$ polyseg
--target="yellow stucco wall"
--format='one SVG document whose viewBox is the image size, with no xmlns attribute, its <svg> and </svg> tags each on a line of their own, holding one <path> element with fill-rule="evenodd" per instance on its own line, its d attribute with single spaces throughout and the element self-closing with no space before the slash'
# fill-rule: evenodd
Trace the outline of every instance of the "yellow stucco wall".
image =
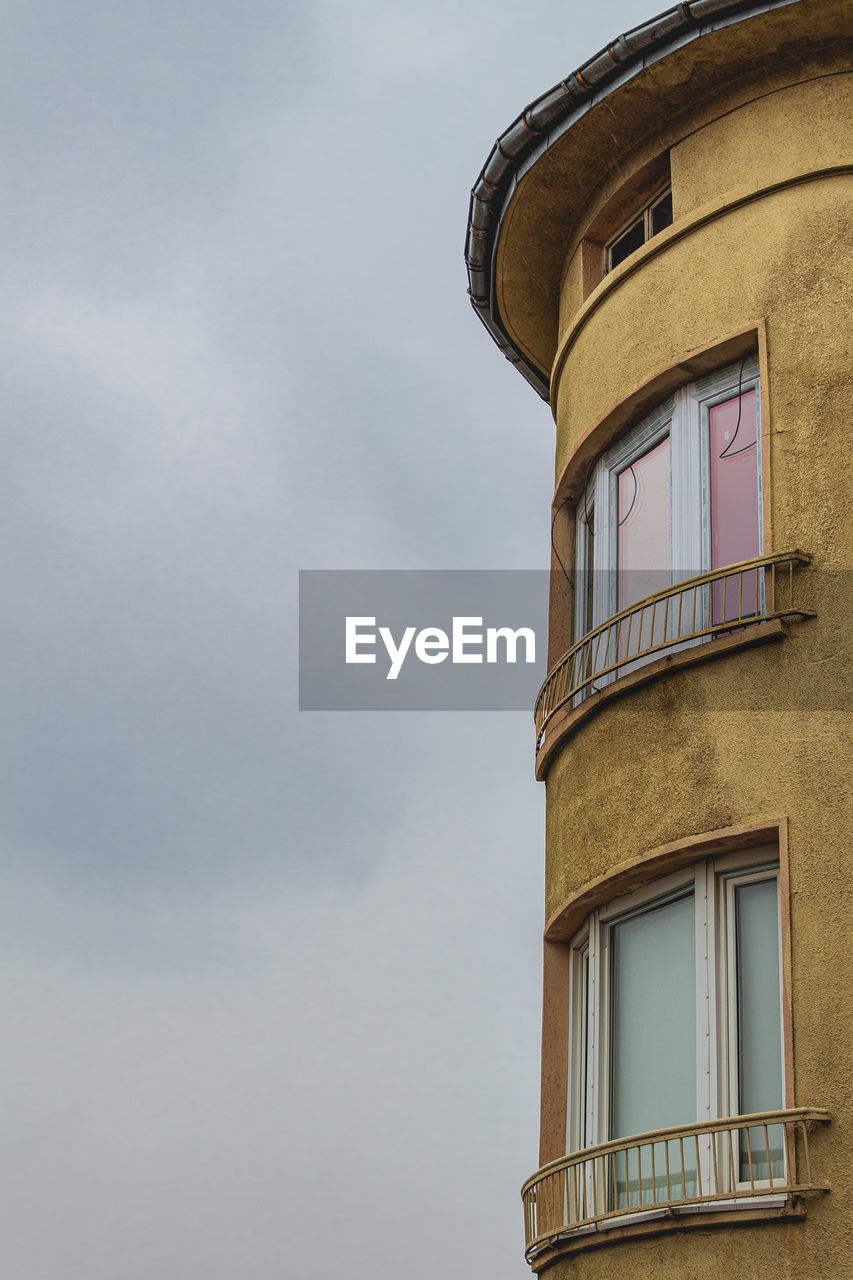
<svg viewBox="0 0 853 1280">
<path fill-rule="evenodd" d="M 794 1102 L 829 1109 L 833 1123 L 814 1137 L 814 1169 L 833 1187 L 830 1196 L 810 1199 L 803 1221 L 698 1230 L 622 1242 L 554 1263 L 547 1273 L 555 1279 L 765 1277 L 783 1280 L 840 1280 L 853 1274 L 853 923 L 853 856 L 851 635 L 853 631 L 853 373 L 851 369 L 851 300 L 853 296 L 853 171 L 853 90 L 853 76 L 839 74 L 837 49 L 822 70 L 780 90 L 767 71 L 761 97 L 741 85 L 741 107 L 720 89 L 719 111 L 701 94 L 693 129 L 683 113 L 671 155 L 675 224 L 590 293 L 578 265 L 583 218 L 570 239 L 560 303 L 554 399 L 558 482 L 584 466 L 583 439 L 618 404 L 661 370 L 748 327 L 760 332 L 765 415 L 762 426 L 768 485 L 765 494 L 765 552 L 803 549 L 813 562 L 798 573 L 798 599 L 816 618 L 791 624 L 786 638 L 670 674 L 605 706 L 565 741 L 547 772 L 546 918 L 593 879 L 659 846 L 718 829 L 786 818 L 789 836 Z M 556 1111 L 546 1093 L 565 1084 L 552 1062 L 543 1063 L 543 1114 Z M 614 187 L 612 176 L 601 188 L 599 205 Z M 595 199 L 582 217 L 595 216 Z"/>
<path fill-rule="evenodd" d="M 713 26 L 660 59 L 650 58 L 633 78 L 572 121 L 570 128 L 549 140 L 548 148 L 523 174 L 502 219 L 496 259 L 495 288 L 502 324 L 519 349 L 547 374 L 557 345 L 558 321 L 563 328 L 577 301 L 571 289 L 561 291 L 562 274 L 568 270 L 579 282 L 582 274 L 572 255 L 585 225 L 631 175 L 665 150 L 683 145 L 693 134 L 751 100 L 758 102 L 780 89 L 850 69 L 853 11 L 849 0 L 797 0 L 741 21 Z M 790 141 L 781 125 L 778 136 L 760 127 L 752 131 L 756 146 L 751 149 L 750 167 L 775 166 L 781 154 L 790 154 Z M 756 111 L 768 118 L 789 111 L 789 132 L 796 136 L 801 130 L 792 98 L 787 107 L 777 103 Z M 820 134 L 833 113 L 811 102 L 808 110 L 818 110 L 813 141 L 816 156 L 824 146 Z M 699 151 L 707 145 L 715 167 L 728 162 L 708 136 L 697 140 Z M 706 199 L 697 180 L 694 199 Z"/>
<path fill-rule="evenodd" d="M 849 70 L 849 57 L 836 49 L 800 62 L 779 64 L 757 81 L 751 78 L 726 87 L 723 96 L 700 102 L 688 113 L 681 112 L 619 158 L 619 163 L 590 193 L 582 217 L 577 219 L 566 256 L 559 305 L 559 338 L 563 339 L 590 289 L 585 286 L 582 244 L 586 228 L 629 177 L 663 150 L 670 151 L 676 219 L 682 219 L 702 208 L 806 173 L 853 160 L 853 142 L 849 125 L 853 103 L 853 78 Z"/>
<path fill-rule="evenodd" d="M 853 140 L 850 135 L 850 122 L 853 117 L 853 76 L 849 71 L 833 69 L 834 58 L 829 68 L 823 63 L 813 67 L 814 79 L 807 79 L 809 71 L 788 72 L 796 79 L 794 84 L 780 88 L 756 85 L 751 90 L 758 95 L 732 111 L 715 118 L 678 142 L 671 154 L 674 190 L 679 194 L 674 216 L 683 217 L 707 202 L 746 186 L 756 190 L 800 173 L 825 168 L 853 158 Z"/>
<path fill-rule="evenodd" d="M 791 450 L 782 447 L 781 435 L 794 433 L 793 446 L 816 417 L 844 411 L 849 393 L 849 349 L 842 338 L 844 321 L 849 321 L 853 219 L 853 171 L 777 189 L 765 197 L 732 209 L 716 201 L 710 222 L 693 222 L 682 237 L 678 222 L 660 239 L 676 237 L 663 252 L 654 239 L 645 246 L 646 263 L 617 282 L 615 273 L 604 282 L 605 296 L 588 313 L 559 375 L 556 403 L 557 429 L 556 470 L 561 475 L 579 441 L 613 404 L 671 362 L 753 324 L 766 321 L 768 372 L 772 388 L 771 413 L 774 527 L 783 539 L 791 528 L 791 513 L 795 511 L 798 531 L 804 518 L 820 537 L 829 512 L 817 513 L 803 498 L 787 465 Z M 809 464 L 817 468 L 837 465 L 838 433 L 823 430 L 829 453 L 817 453 Z"/>
</svg>

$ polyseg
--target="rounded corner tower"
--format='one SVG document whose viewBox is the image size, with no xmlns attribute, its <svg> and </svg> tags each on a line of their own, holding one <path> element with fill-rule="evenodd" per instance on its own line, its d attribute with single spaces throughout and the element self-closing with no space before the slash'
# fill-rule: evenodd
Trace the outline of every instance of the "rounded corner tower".
<svg viewBox="0 0 853 1280">
<path fill-rule="evenodd" d="M 472 192 L 466 257 L 473 305 L 504 353 L 551 406 L 557 429 L 548 675 L 535 705 L 537 776 L 547 784 L 546 903 L 540 1166 L 523 1187 L 527 1261 L 554 1280 L 626 1277 L 834 1280 L 853 1274 L 853 1182 L 849 1136 L 853 1115 L 853 953 L 849 918 L 853 865 L 851 632 L 853 628 L 851 483 L 853 236 L 853 6 L 846 0 L 691 0 L 628 32 L 523 111 L 494 147 Z"/>
</svg>

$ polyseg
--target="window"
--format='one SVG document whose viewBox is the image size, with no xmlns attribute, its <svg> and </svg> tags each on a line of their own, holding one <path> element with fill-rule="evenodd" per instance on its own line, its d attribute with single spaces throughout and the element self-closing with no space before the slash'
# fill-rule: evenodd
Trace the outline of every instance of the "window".
<svg viewBox="0 0 853 1280">
<path fill-rule="evenodd" d="M 776 849 L 769 846 L 698 863 L 593 911 L 571 944 L 569 1150 L 580 1150 L 606 1141 L 691 1123 L 777 1110 L 784 1107 L 778 861 Z M 616 1161 L 608 1181 L 612 1209 L 624 1209 L 658 1200 L 690 1198 L 713 1179 L 718 1187 L 727 1180 L 729 1192 L 784 1177 L 784 1144 L 781 1125 L 768 1125 L 761 1143 L 750 1147 L 743 1129 L 727 1169 L 717 1167 L 709 1136 L 676 1150 L 677 1139 L 652 1143 L 651 1173 L 648 1144 L 643 1167 L 639 1148 L 631 1149 Z"/>
<path fill-rule="evenodd" d="M 758 363 L 754 355 L 678 390 L 591 465 L 577 514 L 577 592 L 575 616 L 575 640 L 624 609 L 676 583 L 762 554 L 761 444 Z M 701 616 L 693 632 L 708 624 L 760 613 L 762 582 L 756 570 L 739 582 L 737 597 L 719 580 L 697 603 Z M 647 639 L 658 644 L 667 637 L 661 630 Z"/>
<path fill-rule="evenodd" d="M 631 218 L 608 243 L 605 250 L 605 272 L 611 271 L 648 240 L 671 224 L 673 220 L 672 193 L 671 187 L 668 186 L 661 191 L 638 213 L 633 214 Z"/>
</svg>

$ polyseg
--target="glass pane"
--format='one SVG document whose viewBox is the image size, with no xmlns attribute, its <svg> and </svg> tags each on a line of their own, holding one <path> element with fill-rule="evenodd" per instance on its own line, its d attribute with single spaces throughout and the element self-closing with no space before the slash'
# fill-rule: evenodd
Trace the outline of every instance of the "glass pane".
<svg viewBox="0 0 853 1280">
<path fill-rule="evenodd" d="M 694 1120 L 696 1112 L 695 983 L 694 899 L 692 894 L 619 922 L 611 928 L 611 1137 L 621 1137 Z M 658 1143 L 614 1157 L 611 1182 L 617 1206 L 624 1207 L 695 1195 L 696 1152 L 689 1144 Z"/>
<path fill-rule="evenodd" d="M 630 254 L 643 245 L 645 238 L 644 222 L 642 216 L 627 229 L 611 246 L 609 252 L 609 264 L 611 270 L 627 258 Z"/>
<path fill-rule="evenodd" d="M 773 878 L 737 886 L 735 892 L 738 1032 L 738 1103 L 739 1115 L 780 1109 L 783 1105 L 777 880 Z M 784 1175 L 782 1126 L 770 1126 L 766 1135 L 761 1127 L 744 1134 L 741 1145 L 741 1179 L 745 1181 L 767 1179 L 769 1167 L 775 1177 Z"/>
<path fill-rule="evenodd" d="M 583 1029 L 579 1101 L 581 1109 L 581 1116 L 579 1130 L 579 1145 L 584 1148 L 587 1144 L 586 1106 L 587 1098 L 587 1064 L 589 1048 L 588 1000 L 589 978 L 589 954 L 587 950 L 583 957 L 581 978 L 582 984 L 581 1024 Z"/>
<path fill-rule="evenodd" d="M 618 477 L 618 609 L 623 609 L 669 586 L 671 581 L 670 440 L 668 436 L 625 469 Z M 664 640 L 664 606 L 653 612 L 645 609 L 632 620 L 629 638 L 627 624 L 619 634 L 620 656 L 627 657 Z"/>
<path fill-rule="evenodd" d="M 754 388 L 713 407 L 709 414 L 711 513 L 711 568 L 719 568 L 758 556 L 760 551 L 758 496 L 756 392 Z M 760 610 L 760 590 L 759 573 L 754 571 L 715 583 L 713 590 L 713 621 L 728 621 L 757 614 Z"/>
<path fill-rule="evenodd" d="M 651 209 L 652 234 L 654 235 L 672 224 L 673 218 L 672 195 L 671 190 Z"/>
</svg>

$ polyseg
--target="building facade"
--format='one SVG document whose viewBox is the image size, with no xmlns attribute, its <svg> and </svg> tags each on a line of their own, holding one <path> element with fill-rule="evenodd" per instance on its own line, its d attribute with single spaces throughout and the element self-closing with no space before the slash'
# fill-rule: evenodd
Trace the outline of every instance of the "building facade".
<svg viewBox="0 0 853 1280">
<path fill-rule="evenodd" d="M 496 144 L 472 193 L 467 249 L 471 301 L 499 346 L 550 406 L 557 425 L 548 677 L 536 703 L 536 772 L 546 785 L 547 823 L 540 1166 L 523 1187 L 526 1257 L 534 1271 L 563 1278 L 767 1276 L 811 1280 L 853 1276 L 853 950 L 850 918 L 853 860 L 851 644 L 853 539 L 851 300 L 853 296 L 853 6 L 846 0 L 692 0 L 623 36 L 526 109 Z"/>
</svg>

